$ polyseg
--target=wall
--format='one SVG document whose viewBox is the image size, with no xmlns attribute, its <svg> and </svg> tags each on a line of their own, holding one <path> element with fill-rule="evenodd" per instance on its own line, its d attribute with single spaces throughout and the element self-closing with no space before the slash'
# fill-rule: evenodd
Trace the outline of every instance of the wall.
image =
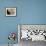
<svg viewBox="0 0 46 46">
<path fill-rule="evenodd" d="M 7 35 L 8 37 L 9 32 L 18 32 L 17 28 L 17 24 L 46 24 L 46 0 L 0 0 L 0 44 L 7 44 L 8 42 Z M 6 17 L 5 14 L 5 8 L 7 8 L 8 7 L 16 7 L 17 9 L 17 16 L 15 17 Z M 17 39 L 16 42 L 17 44 Z"/>
<path fill-rule="evenodd" d="M 21 24 L 46 24 L 46 0 L 23 0 L 22 11 L 21 15 L 22 14 L 21 20 Z"/>
<path fill-rule="evenodd" d="M 17 31 L 18 33 L 17 26 L 20 22 L 21 12 L 21 8 L 19 3 L 21 3 L 17 0 L 0 0 L 0 7 L 1 5 L 0 10 L 0 44 L 7 44 L 8 42 L 8 34 L 11 32 L 16 32 L 16 34 L 18 34 Z M 5 14 L 5 9 L 8 7 L 16 7 L 17 9 L 17 16 L 15 17 L 6 17 Z M 18 37 L 15 42 L 17 43 L 18 41 L 17 42 Z"/>
</svg>

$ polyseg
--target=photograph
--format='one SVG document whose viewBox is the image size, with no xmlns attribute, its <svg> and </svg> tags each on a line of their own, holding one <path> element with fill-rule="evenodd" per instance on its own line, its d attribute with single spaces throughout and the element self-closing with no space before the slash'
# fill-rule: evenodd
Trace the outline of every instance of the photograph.
<svg viewBox="0 0 46 46">
<path fill-rule="evenodd" d="M 19 28 L 21 28 L 19 31 L 20 31 L 20 40 L 25 40 L 38 41 L 46 41 L 46 25 L 31 25 L 27 24 L 29 25 L 26 24 L 25 25 L 21 25 L 21 27 L 19 24 Z M 19 33 L 19 32 L 18 32 L 18 33 Z"/>
<path fill-rule="evenodd" d="M 6 16 L 16 16 L 16 8 L 6 8 Z"/>
<path fill-rule="evenodd" d="M 18 24 L 18 40 L 20 44 L 18 45 L 23 46 L 28 46 L 26 45 L 31 46 L 33 42 L 33 45 L 35 42 L 37 46 L 38 42 L 40 46 L 41 44 L 40 45 L 41 41 L 43 45 L 43 41 L 44 43 L 46 40 L 46 25 L 34 24 Z"/>
</svg>

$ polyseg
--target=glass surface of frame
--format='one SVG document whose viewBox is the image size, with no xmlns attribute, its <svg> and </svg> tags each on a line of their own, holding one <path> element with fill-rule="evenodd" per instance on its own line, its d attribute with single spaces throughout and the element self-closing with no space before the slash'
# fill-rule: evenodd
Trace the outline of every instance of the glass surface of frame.
<svg viewBox="0 0 46 46">
<path fill-rule="evenodd" d="M 6 8 L 6 16 L 16 16 L 16 8 Z"/>
</svg>

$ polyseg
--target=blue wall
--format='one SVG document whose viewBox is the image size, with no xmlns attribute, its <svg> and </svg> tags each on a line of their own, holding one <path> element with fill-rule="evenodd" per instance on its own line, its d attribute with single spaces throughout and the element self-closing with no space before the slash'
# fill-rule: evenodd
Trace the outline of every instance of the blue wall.
<svg viewBox="0 0 46 46">
<path fill-rule="evenodd" d="M 22 4 L 23 2 L 22 7 L 22 12 L 21 15 L 22 13 L 21 20 L 21 24 L 46 24 L 46 0 L 23 0 Z"/>
<path fill-rule="evenodd" d="M 21 12 L 21 8 L 19 3 L 21 3 L 19 1 L 15 0 L 7 0 L 3 1 L 1 0 L 0 3 L 0 44 L 3 44 L 8 43 L 8 34 L 11 32 L 16 32 L 16 34 L 18 34 L 17 31 L 18 33 L 17 26 L 20 22 Z M 17 16 L 15 17 L 6 17 L 5 14 L 5 9 L 8 7 L 16 7 L 17 9 Z M 17 38 L 15 42 L 17 43 Z"/>
<path fill-rule="evenodd" d="M 7 45 L 8 41 L 7 37 L 9 33 L 10 32 L 16 32 L 17 33 L 18 32 L 17 27 L 18 24 L 46 24 L 46 0 L 3 0 L 5 1 L 0 0 L 0 45 L 1 43 L 4 44 L 6 43 Z M 8 7 L 16 7 L 17 9 L 17 16 L 15 17 L 6 17 L 5 14 L 5 8 L 7 8 Z M 16 38 L 16 42 L 17 44 L 17 40 Z"/>
</svg>

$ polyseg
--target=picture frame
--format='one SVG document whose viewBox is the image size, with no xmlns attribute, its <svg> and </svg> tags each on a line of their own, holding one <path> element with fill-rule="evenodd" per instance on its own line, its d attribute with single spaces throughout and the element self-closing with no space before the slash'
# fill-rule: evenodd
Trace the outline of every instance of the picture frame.
<svg viewBox="0 0 46 46">
<path fill-rule="evenodd" d="M 46 24 L 18 24 L 18 42 L 22 42 L 20 41 L 25 40 L 38 41 L 46 41 Z M 28 29 L 28 33 L 27 31 Z M 26 35 L 26 39 L 25 37 Z M 26 32 L 25 33 L 25 31 L 26 31 Z"/>
<path fill-rule="evenodd" d="M 16 16 L 16 8 L 6 8 L 6 16 Z"/>
</svg>

